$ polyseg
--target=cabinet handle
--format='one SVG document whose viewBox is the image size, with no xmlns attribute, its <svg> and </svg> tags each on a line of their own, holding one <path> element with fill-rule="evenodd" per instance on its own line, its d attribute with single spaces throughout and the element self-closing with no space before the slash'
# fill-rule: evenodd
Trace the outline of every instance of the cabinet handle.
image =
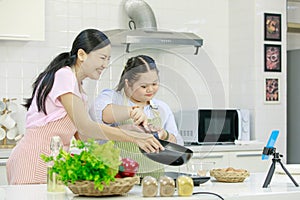
<svg viewBox="0 0 300 200">
<path fill-rule="evenodd" d="M 18 38 L 28 38 L 31 36 L 29 35 L 21 35 L 7 34 L 0 34 L 0 37 L 4 37 L 11 38 L 9 37 Z"/>
<path fill-rule="evenodd" d="M 250 154 L 239 154 L 235 155 L 238 157 L 254 157 L 261 156 L 261 154 L 257 153 L 254 153 Z"/>
<path fill-rule="evenodd" d="M 194 158 L 198 159 L 211 158 L 221 158 L 224 156 L 222 155 L 208 155 L 206 156 L 193 156 L 193 160 Z"/>
</svg>

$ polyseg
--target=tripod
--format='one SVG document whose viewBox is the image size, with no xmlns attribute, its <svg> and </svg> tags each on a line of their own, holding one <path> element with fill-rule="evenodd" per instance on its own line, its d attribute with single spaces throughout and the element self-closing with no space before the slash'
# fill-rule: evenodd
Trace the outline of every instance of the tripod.
<svg viewBox="0 0 300 200">
<path fill-rule="evenodd" d="M 281 161 L 280 157 L 284 157 L 283 156 L 276 152 L 276 148 L 270 148 L 264 147 L 263 154 L 268 155 L 273 155 L 272 164 L 273 165 L 271 165 L 264 183 L 263 186 L 263 188 L 267 188 L 271 181 L 275 168 L 277 162 L 279 163 L 284 171 L 289 177 L 295 185 L 296 187 L 300 187 L 299 186 L 288 171 L 284 166 Z"/>
</svg>

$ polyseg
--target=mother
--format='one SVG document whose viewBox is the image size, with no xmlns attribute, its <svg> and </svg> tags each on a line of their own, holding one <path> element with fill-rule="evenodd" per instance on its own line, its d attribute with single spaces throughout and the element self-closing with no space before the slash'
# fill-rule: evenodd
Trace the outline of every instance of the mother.
<svg viewBox="0 0 300 200">
<path fill-rule="evenodd" d="M 63 142 L 64 148 L 68 149 L 70 145 L 70 141 L 73 136 L 81 134 L 90 138 L 130 142 L 135 143 L 147 152 L 155 152 L 164 149 L 161 145 L 152 135 L 130 131 L 126 131 L 100 124 L 91 120 L 88 114 L 87 105 L 87 97 L 82 87 L 82 81 L 86 78 L 97 80 L 102 72 L 108 65 L 110 59 L 111 49 L 110 41 L 105 34 L 98 30 L 92 29 L 82 30 L 74 40 L 71 51 L 62 53 L 55 57 L 44 71 L 40 73 L 33 85 L 33 90 L 31 98 L 27 99 L 25 106 L 28 111 L 26 115 L 26 132 L 23 137 L 13 150 L 7 162 L 7 178 L 9 184 L 31 184 L 46 183 L 46 164 L 40 157 L 41 154 L 50 155 L 50 141 L 53 136 L 60 136 Z"/>
</svg>

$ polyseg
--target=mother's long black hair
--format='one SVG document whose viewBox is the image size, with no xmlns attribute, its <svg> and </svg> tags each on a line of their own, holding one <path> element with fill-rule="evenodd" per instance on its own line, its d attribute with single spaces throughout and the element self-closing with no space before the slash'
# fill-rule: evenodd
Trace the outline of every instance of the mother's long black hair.
<svg viewBox="0 0 300 200">
<path fill-rule="evenodd" d="M 25 99 L 25 103 L 24 105 L 28 111 L 31 104 L 36 92 L 36 100 L 38 111 L 42 111 L 47 115 L 45 103 L 47 97 L 53 86 L 56 71 L 66 66 L 72 67 L 76 62 L 77 57 L 77 53 L 79 49 L 83 49 L 87 54 L 95 50 L 100 49 L 110 44 L 110 41 L 106 35 L 100 31 L 95 29 L 86 29 L 79 33 L 79 34 L 75 39 L 73 43 L 72 48 L 70 52 L 65 52 L 60 54 L 54 58 L 43 72 L 39 74 L 39 75 L 35 81 L 32 86 L 33 90 L 31 98 Z"/>
</svg>

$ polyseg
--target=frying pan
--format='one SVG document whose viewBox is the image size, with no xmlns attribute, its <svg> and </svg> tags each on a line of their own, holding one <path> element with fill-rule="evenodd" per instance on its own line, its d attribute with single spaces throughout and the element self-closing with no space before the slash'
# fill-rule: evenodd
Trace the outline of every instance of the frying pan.
<svg viewBox="0 0 300 200">
<path fill-rule="evenodd" d="M 158 139 L 158 140 L 162 145 L 165 149 L 166 150 L 160 151 L 157 153 L 148 153 L 143 150 L 140 147 L 140 150 L 145 156 L 154 161 L 167 165 L 175 166 L 179 166 L 188 162 L 192 156 L 193 155 L 193 151 L 183 146 L 173 143 L 164 140 Z"/>
</svg>

